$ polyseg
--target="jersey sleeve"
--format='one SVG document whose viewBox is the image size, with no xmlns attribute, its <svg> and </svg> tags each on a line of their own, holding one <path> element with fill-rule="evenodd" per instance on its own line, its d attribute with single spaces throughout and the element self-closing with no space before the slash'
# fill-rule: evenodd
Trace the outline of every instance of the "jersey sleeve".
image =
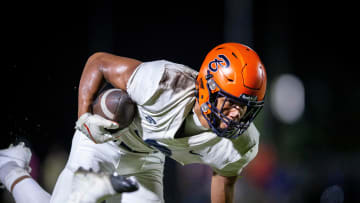
<svg viewBox="0 0 360 203">
<path fill-rule="evenodd" d="M 222 176 L 227 176 L 225 177 L 234 176 L 239 176 L 243 169 L 256 157 L 258 150 L 258 145 L 256 145 L 253 147 L 243 156 L 238 161 L 230 163 L 223 168 L 222 169 L 212 168 L 216 173 Z"/>
<path fill-rule="evenodd" d="M 218 174 L 224 176 L 239 176 L 242 171 L 256 156 L 258 152 L 259 141 L 259 137 L 260 135 L 254 124 L 251 124 L 248 130 L 236 140 L 232 141 L 233 145 L 231 154 L 234 156 L 234 154 L 237 154 L 236 159 L 230 162 L 221 168 L 216 167 L 212 167 L 213 171 L 214 171 Z"/>
<path fill-rule="evenodd" d="M 142 105 L 148 101 L 156 91 L 158 88 L 158 86 L 164 72 L 164 67 L 167 61 L 163 60 L 157 60 L 159 61 L 145 62 L 139 65 L 135 70 L 128 81 L 127 86 L 127 92 L 132 100 L 138 104 L 138 105 Z"/>
</svg>

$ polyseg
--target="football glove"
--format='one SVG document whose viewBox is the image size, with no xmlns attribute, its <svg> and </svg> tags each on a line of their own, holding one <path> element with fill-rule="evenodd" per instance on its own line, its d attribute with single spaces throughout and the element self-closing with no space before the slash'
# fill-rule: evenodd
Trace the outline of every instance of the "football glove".
<svg viewBox="0 0 360 203">
<path fill-rule="evenodd" d="M 83 133 L 94 142 L 97 143 L 104 143 L 109 141 L 115 139 L 108 130 L 114 129 L 118 129 L 119 127 L 118 123 L 114 122 L 115 121 L 108 120 L 98 115 L 89 113 L 83 113 L 85 114 L 81 115 L 76 124 L 75 128 Z"/>
</svg>

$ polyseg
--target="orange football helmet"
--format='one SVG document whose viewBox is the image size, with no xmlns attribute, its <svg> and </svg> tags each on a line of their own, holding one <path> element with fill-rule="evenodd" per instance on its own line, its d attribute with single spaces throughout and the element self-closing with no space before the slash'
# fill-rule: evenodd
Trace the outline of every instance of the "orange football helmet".
<svg viewBox="0 0 360 203">
<path fill-rule="evenodd" d="M 263 106 L 266 89 L 266 84 L 267 80 L 265 68 L 256 52 L 247 46 L 237 43 L 225 43 L 217 46 L 210 51 L 203 62 L 198 74 L 196 87 L 197 91 L 197 101 L 200 105 L 202 114 L 205 118 L 212 129 L 219 137 L 235 138 L 242 134 L 249 126 Z M 244 116 L 238 121 L 233 121 L 222 114 L 222 109 L 217 108 L 217 101 L 219 97 L 225 97 L 225 101 L 247 106 L 247 110 Z M 228 127 L 224 129 L 219 127 L 222 120 Z"/>
</svg>

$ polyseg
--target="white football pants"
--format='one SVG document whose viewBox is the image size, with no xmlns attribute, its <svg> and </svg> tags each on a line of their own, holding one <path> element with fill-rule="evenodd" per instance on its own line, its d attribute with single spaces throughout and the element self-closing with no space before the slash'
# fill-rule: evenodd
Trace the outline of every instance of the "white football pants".
<svg viewBox="0 0 360 203">
<path fill-rule="evenodd" d="M 129 176 L 134 176 L 139 184 L 139 190 L 131 193 L 124 193 L 120 195 L 112 197 L 106 200 L 107 203 L 160 203 L 164 202 L 163 195 L 163 172 L 165 157 L 161 152 L 146 154 L 129 152 L 128 150 L 122 149 L 113 141 L 101 144 L 95 144 L 83 134 L 79 131 L 76 131 L 72 141 L 72 145 L 70 155 L 67 163 L 57 180 L 51 199 L 51 203 L 65 203 L 71 192 L 71 184 L 74 173 L 79 167 L 83 167 L 85 169 L 89 169 L 91 168 L 96 171 L 100 168 L 99 162 L 100 164 L 110 171 L 115 169 L 120 175 Z"/>
</svg>

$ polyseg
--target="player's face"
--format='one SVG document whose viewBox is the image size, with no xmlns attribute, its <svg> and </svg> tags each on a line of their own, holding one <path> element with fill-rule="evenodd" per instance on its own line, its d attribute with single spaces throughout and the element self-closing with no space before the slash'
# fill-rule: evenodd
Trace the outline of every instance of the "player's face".
<svg viewBox="0 0 360 203">
<path fill-rule="evenodd" d="M 218 99 L 217 108 L 220 109 L 221 109 L 222 106 L 222 114 L 223 114 L 228 118 L 231 120 L 238 122 L 245 114 L 247 109 L 247 106 L 236 103 L 229 100 L 225 100 L 225 97 L 221 97 L 219 98 Z M 223 129 L 226 128 L 227 128 L 227 124 L 222 121 L 221 121 L 219 127 Z"/>
</svg>

